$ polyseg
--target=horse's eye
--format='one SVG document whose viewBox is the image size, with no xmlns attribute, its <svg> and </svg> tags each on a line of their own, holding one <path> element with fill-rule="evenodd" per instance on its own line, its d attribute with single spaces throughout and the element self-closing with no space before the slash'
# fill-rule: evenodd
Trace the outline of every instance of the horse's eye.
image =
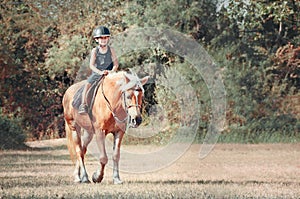
<svg viewBox="0 0 300 199">
<path fill-rule="evenodd" d="M 126 96 L 127 99 L 131 99 L 131 95 L 127 93 Z"/>
</svg>

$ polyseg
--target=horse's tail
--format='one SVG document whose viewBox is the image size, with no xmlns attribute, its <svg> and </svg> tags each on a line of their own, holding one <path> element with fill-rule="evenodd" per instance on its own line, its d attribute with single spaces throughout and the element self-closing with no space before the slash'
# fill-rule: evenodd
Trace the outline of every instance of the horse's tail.
<svg viewBox="0 0 300 199">
<path fill-rule="evenodd" d="M 65 123 L 65 128 L 67 140 L 67 144 L 70 155 L 70 157 L 74 164 L 76 155 L 75 147 L 72 136 L 72 131 L 67 122 L 66 120 Z"/>
</svg>

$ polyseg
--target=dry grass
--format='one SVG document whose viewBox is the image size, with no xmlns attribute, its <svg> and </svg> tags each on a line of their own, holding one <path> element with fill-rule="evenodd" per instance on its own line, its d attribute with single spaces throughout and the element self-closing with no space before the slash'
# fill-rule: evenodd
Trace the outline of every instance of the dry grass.
<svg viewBox="0 0 300 199">
<path fill-rule="evenodd" d="M 155 172 L 141 174 L 121 173 L 121 177 L 124 181 L 124 185 L 112 185 L 112 170 L 107 166 L 105 177 L 101 184 L 73 184 L 72 179 L 73 166 L 65 146 L 61 146 L 65 140 L 30 143 L 36 149 L 25 151 L 0 151 L 0 198 L 300 198 L 300 144 L 243 145 L 225 144 L 216 145 L 213 151 L 204 159 L 198 159 L 198 153 L 201 145 L 192 145 L 185 155 L 168 167 Z M 90 175 L 94 172 L 98 165 L 97 161 L 91 156 L 87 156 L 87 168 Z M 127 146 L 125 147 L 141 151 L 144 146 Z"/>
</svg>

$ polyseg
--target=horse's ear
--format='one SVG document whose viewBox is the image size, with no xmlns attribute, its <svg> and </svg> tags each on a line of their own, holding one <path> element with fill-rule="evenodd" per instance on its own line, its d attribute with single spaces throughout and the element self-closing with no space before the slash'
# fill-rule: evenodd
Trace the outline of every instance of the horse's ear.
<svg viewBox="0 0 300 199">
<path fill-rule="evenodd" d="M 146 84 L 149 79 L 150 76 L 147 76 L 145 77 L 140 80 L 142 85 Z"/>
<path fill-rule="evenodd" d="M 124 73 L 125 81 L 126 85 L 129 81 L 130 83 L 130 78 L 128 74 L 126 73 Z"/>
</svg>

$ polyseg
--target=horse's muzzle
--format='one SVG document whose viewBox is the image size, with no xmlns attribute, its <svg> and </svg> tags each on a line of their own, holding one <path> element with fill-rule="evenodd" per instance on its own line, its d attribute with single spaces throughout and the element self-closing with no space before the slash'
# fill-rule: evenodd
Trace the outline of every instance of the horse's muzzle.
<svg viewBox="0 0 300 199">
<path fill-rule="evenodd" d="M 142 122 L 142 117 L 140 116 L 136 116 L 138 117 L 132 118 L 130 117 L 129 123 L 129 127 L 133 128 L 137 128 Z"/>
</svg>

